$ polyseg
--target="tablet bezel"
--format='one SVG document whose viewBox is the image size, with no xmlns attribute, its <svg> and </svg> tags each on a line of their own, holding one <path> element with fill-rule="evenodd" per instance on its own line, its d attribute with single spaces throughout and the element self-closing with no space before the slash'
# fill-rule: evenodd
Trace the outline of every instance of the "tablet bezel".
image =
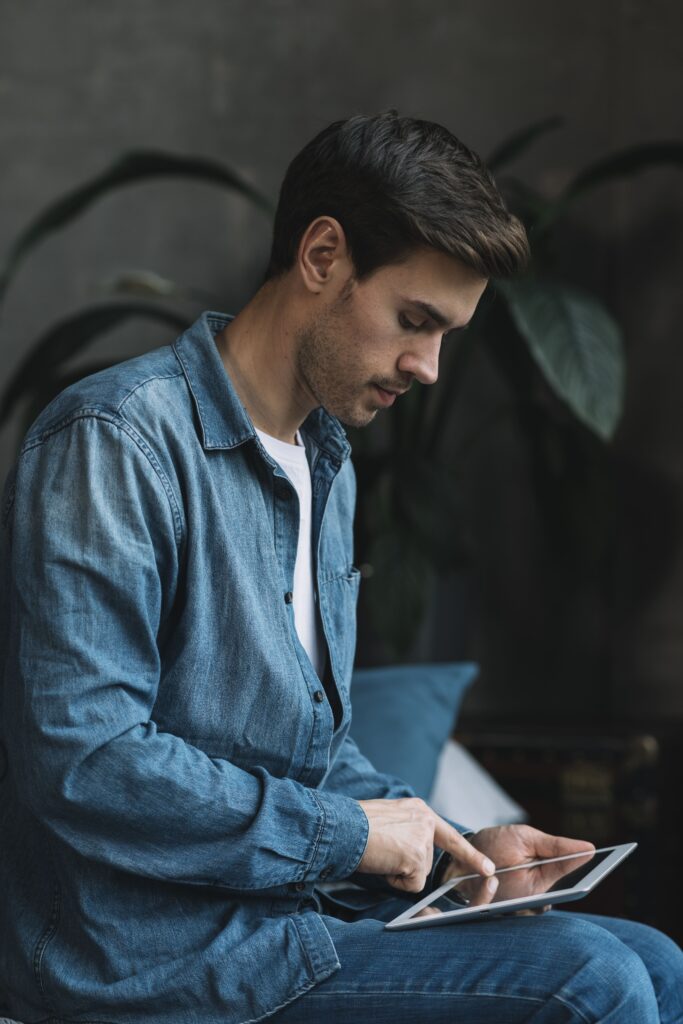
<svg viewBox="0 0 683 1024">
<path fill-rule="evenodd" d="M 568 889 L 558 890 L 505 900 L 492 904 L 460 908 L 415 918 L 415 915 L 444 895 L 458 883 L 466 879 L 481 877 L 474 873 L 450 879 L 424 898 L 384 925 L 386 930 L 399 930 L 422 927 L 431 927 L 495 916 L 520 910 L 581 899 L 591 891 L 632 852 L 637 848 L 637 843 L 633 842 L 595 849 L 594 853 L 611 853 L 608 857 L 595 867 L 578 883 Z M 579 853 L 538 860 L 500 869 L 497 874 L 580 857 L 584 855 Z"/>
</svg>

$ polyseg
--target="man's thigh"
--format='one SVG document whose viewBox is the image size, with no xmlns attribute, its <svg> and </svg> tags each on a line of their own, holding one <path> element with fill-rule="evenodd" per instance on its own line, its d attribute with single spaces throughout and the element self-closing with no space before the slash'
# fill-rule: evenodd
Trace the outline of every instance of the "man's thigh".
<svg viewBox="0 0 683 1024">
<path fill-rule="evenodd" d="M 655 1024 L 681 1021 L 682 1008 L 672 1004 L 661 1018 L 651 976 L 641 957 L 600 919 L 556 912 L 532 917 L 515 917 L 399 932 L 385 932 L 383 924 L 407 906 L 404 900 L 390 900 L 372 917 L 347 922 L 323 915 L 342 964 L 341 969 L 271 1018 L 279 1024 L 358 1024 L 365 1021 L 375 1024 L 517 1024 L 562 1024 L 566 1022 L 604 1022 L 608 1024 Z M 683 967 L 675 961 L 680 952 L 672 943 L 665 953 L 683 987 Z M 631 925 L 630 936 L 643 926 Z"/>
</svg>

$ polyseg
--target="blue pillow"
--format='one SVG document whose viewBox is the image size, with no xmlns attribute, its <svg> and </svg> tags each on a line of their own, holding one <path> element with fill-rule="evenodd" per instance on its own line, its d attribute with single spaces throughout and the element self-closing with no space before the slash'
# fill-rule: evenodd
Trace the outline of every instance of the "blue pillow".
<svg viewBox="0 0 683 1024">
<path fill-rule="evenodd" d="M 431 792 L 441 751 L 452 732 L 460 704 L 465 692 L 480 671 L 476 663 L 423 664 L 361 669 L 353 672 L 351 690 L 352 716 L 350 731 L 360 750 L 378 771 L 388 772 L 398 776 L 411 785 L 417 795 L 427 800 Z"/>
</svg>

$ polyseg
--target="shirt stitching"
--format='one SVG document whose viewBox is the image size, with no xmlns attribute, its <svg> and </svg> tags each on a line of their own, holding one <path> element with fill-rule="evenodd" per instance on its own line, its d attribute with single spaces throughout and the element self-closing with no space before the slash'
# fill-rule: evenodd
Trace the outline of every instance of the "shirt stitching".
<svg viewBox="0 0 683 1024">
<path fill-rule="evenodd" d="M 173 373 L 165 374 L 155 374 L 140 382 L 130 389 L 127 393 L 121 400 L 119 404 L 116 408 L 117 413 L 120 413 L 123 406 L 135 393 L 138 389 L 153 381 L 161 380 L 175 379 L 184 375 L 181 369 Z"/>
<path fill-rule="evenodd" d="M 181 545 L 183 536 L 182 517 L 172 487 L 155 454 L 140 435 L 123 418 L 104 412 L 99 409 L 85 407 L 70 414 L 48 428 L 23 446 L 20 455 L 24 454 L 45 442 L 52 436 L 69 426 L 79 419 L 98 419 L 124 431 L 136 445 L 146 458 L 163 488 L 172 513 L 176 544 Z"/>
</svg>

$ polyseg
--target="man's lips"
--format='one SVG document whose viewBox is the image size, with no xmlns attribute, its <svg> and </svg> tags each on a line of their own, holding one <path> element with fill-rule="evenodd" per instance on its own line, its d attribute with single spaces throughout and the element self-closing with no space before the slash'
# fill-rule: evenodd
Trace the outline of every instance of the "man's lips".
<svg viewBox="0 0 683 1024">
<path fill-rule="evenodd" d="M 377 384 L 373 384 L 379 398 L 383 405 L 390 406 L 398 396 L 402 395 L 408 389 L 386 389 Z"/>
</svg>

